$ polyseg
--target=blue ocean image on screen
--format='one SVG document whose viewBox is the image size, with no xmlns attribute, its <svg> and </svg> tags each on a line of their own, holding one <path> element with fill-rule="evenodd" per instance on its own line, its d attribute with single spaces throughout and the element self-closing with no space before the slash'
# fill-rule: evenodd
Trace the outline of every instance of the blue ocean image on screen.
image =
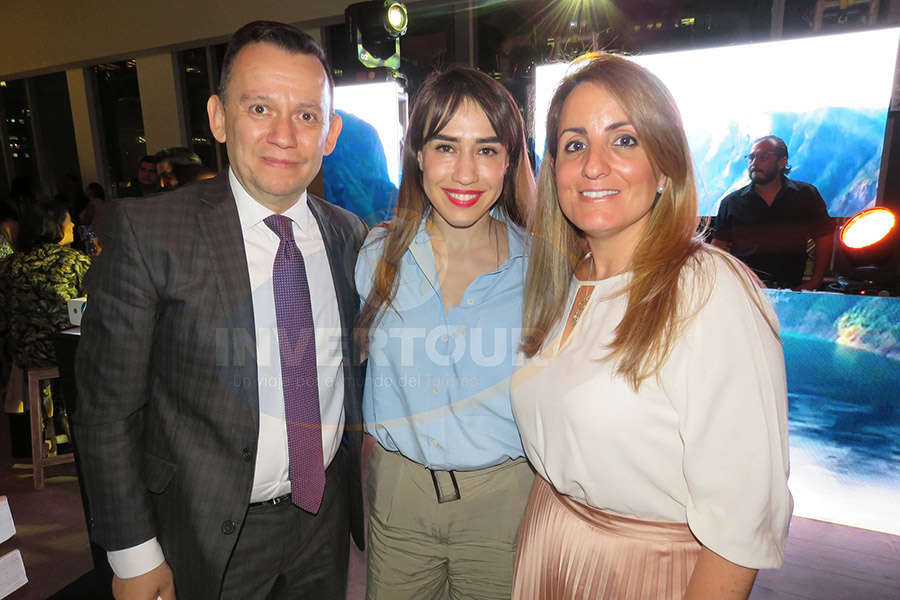
<svg viewBox="0 0 900 600">
<path fill-rule="evenodd" d="M 788 380 L 791 465 L 790 487 L 795 499 L 795 515 L 900 535 L 900 416 L 900 298 L 872 298 L 823 293 L 802 293 L 769 290 L 768 294 L 779 315 Z"/>
<path fill-rule="evenodd" d="M 875 204 L 888 111 L 883 110 L 834 107 L 820 109 L 806 113 L 776 113 L 768 116 L 771 123 L 768 131 L 784 139 L 789 151 L 790 178 L 815 185 L 825 201 L 831 216 L 848 216 Z M 701 215 L 715 215 L 720 201 L 725 195 L 748 184 L 746 155 L 757 136 L 746 133 L 736 121 L 729 126 L 714 132 L 706 130 L 688 130 L 688 140 L 694 160 L 699 190 L 699 209 Z"/>
</svg>

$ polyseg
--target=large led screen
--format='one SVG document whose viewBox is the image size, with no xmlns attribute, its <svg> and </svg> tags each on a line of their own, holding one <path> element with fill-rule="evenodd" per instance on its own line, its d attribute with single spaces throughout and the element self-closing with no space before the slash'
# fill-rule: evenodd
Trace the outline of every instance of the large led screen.
<svg viewBox="0 0 900 600">
<path fill-rule="evenodd" d="M 701 215 L 715 215 L 722 196 L 748 184 L 745 156 L 752 140 L 771 133 L 784 139 L 789 149 L 792 179 L 813 183 L 821 193 L 832 216 L 848 216 L 875 204 L 881 163 L 886 123 L 891 99 L 900 28 L 774 42 L 631 57 L 659 77 L 671 91 L 681 111 L 697 174 Z M 566 63 L 541 66 L 536 71 L 535 115 L 535 146 L 539 159 L 544 153 L 546 112 L 553 92 L 569 67 Z"/>
<path fill-rule="evenodd" d="M 790 454 L 791 468 L 789 483 L 795 501 L 794 515 L 900 535 L 900 391 L 900 298 L 855 296 L 829 293 L 801 293 L 784 290 L 766 290 L 779 317 L 788 381 Z"/>
<path fill-rule="evenodd" d="M 396 82 L 380 82 L 354 85 L 336 86 L 334 96 L 335 110 L 342 117 L 343 127 L 334 151 L 323 160 L 323 174 L 326 199 L 357 214 L 370 226 L 386 220 L 393 205 L 400 179 L 400 152 L 404 132 L 401 117 L 406 108 L 405 94 Z"/>
</svg>

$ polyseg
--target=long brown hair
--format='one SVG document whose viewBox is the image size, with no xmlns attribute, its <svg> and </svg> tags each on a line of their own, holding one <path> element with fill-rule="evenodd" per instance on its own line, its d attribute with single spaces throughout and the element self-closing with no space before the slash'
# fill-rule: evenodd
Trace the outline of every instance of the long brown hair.
<svg viewBox="0 0 900 600">
<path fill-rule="evenodd" d="M 417 232 L 422 219 L 430 214 L 432 208 L 422 186 L 422 174 L 418 166 L 417 153 L 448 124 L 462 104 L 467 100 L 475 103 L 482 109 L 507 152 L 509 163 L 500 197 L 495 205 L 509 222 L 523 226 L 534 202 L 535 189 L 534 178 L 526 151 L 523 120 L 515 101 L 506 89 L 490 77 L 472 68 L 458 66 L 430 74 L 418 92 L 410 118 L 403 153 L 401 183 L 394 215 L 383 233 L 383 250 L 374 270 L 373 285 L 360 312 L 355 333 L 356 341 L 364 352 L 368 346 L 368 333 L 385 306 L 390 307 L 397 292 L 399 264 Z"/>
<path fill-rule="evenodd" d="M 574 89 L 584 83 L 592 83 L 606 89 L 624 110 L 635 129 L 656 176 L 666 175 L 667 183 L 657 198 L 630 264 L 633 276 L 625 292 L 628 296 L 626 313 L 615 331 L 608 358 L 618 362 L 617 370 L 636 390 L 644 379 L 659 372 L 687 315 L 681 313 L 679 279 L 684 265 L 704 247 L 701 239 L 695 234 L 698 222 L 696 185 L 690 155 L 679 112 L 673 98 L 659 79 L 631 60 L 601 52 L 581 59 L 584 66 L 566 77 L 555 92 L 548 112 L 545 156 L 539 178 L 538 201 L 533 224 L 534 238 L 525 288 L 524 328 L 527 333 L 522 348 L 527 356 L 532 356 L 541 348 L 551 327 L 562 317 L 574 268 L 585 252 L 585 243 L 579 232 L 565 217 L 559 207 L 554 167 L 557 155 L 560 117 L 565 101 Z"/>
</svg>

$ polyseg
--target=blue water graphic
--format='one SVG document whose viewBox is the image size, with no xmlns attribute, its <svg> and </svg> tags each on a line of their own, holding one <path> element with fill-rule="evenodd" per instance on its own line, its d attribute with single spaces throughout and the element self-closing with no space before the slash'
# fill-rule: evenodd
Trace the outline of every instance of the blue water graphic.
<svg viewBox="0 0 900 600">
<path fill-rule="evenodd" d="M 789 390 L 789 425 L 792 445 L 815 445 L 832 451 L 825 454 L 823 467 L 840 479 L 856 479 L 871 484 L 882 484 L 900 493 L 900 363 L 869 351 L 845 347 L 835 343 L 805 336 L 783 335 Z"/>
</svg>

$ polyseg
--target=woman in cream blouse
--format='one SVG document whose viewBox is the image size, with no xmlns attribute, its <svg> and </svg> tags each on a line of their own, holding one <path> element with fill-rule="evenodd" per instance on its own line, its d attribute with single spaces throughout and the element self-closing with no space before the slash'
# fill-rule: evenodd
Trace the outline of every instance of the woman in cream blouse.
<svg viewBox="0 0 900 600">
<path fill-rule="evenodd" d="M 520 531 L 513 598 L 746 599 L 758 569 L 780 566 L 792 507 L 788 487 L 787 401 L 784 365 L 776 317 L 751 273 L 735 259 L 703 243 L 697 235 L 696 188 L 687 144 L 676 105 L 661 81 L 625 58 L 605 54 L 592 57 L 563 81 L 552 101 L 548 117 L 546 154 L 540 177 L 533 246 L 526 283 L 524 330 L 530 332 L 523 349 L 530 360 L 512 378 L 512 405 L 527 455 L 538 473 Z"/>
</svg>

